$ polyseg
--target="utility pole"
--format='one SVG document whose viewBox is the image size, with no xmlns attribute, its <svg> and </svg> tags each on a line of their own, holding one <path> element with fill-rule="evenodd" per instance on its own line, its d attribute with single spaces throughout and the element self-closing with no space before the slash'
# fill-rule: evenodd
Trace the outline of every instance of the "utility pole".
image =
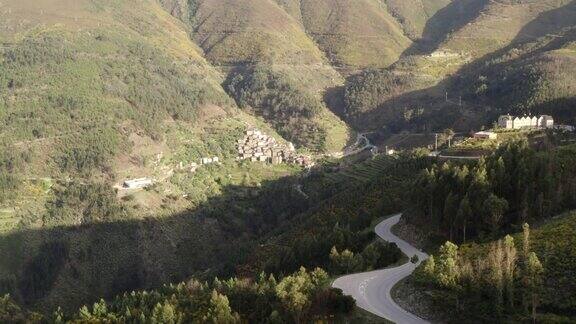
<svg viewBox="0 0 576 324">
<path fill-rule="evenodd" d="M 438 151 L 438 133 L 435 133 L 435 151 Z"/>
<path fill-rule="evenodd" d="M 448 102 L 448 93 L 446 90 L 445 95 L 445 101 Z"/>
</svg>

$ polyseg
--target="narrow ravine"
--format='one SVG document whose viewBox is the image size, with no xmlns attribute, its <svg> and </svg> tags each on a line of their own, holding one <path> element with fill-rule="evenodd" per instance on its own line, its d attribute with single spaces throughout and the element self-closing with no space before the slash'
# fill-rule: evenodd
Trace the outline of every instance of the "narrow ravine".
<svg viewBox="0 0 576 324">
<path fill-rule="evenodd" d="M 405 310 L 395 303 L 391 296 L 391 290 L 398 282 L 407 277 L 414 271 L 419 263 L 428 258 L 427 254 L 414 247 L 405 241 L 392 234 L 391 228 L 400 221 L 401 213 L 388 218 L 376 226 L 375 231 L 377 235 L 386 241 L 395 243 L 404 254 L 410 258 L 417 254 L 419 261 L 415 264 L 409 262 L 397 267 L 349 275 L 341 277 L 334 281 L 332 286 L 343 290 L 344 294 L 352 296 L 356 300 L 357 306 L 376 315 L 396 323 L 406 324 L 419 323 L 428 323 L 428 322 Z"/>
</svg>

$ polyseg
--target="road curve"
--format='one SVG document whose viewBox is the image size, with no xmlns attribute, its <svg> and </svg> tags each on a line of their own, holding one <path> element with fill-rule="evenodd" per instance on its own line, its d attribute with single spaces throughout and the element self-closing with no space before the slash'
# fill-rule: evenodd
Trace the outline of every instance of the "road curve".
<svg viewBox="0 0 576 324">
<path fill-rule="evenodd" d="M 349 275 L 341 277 L 334 281 L 332 286 L 343 290 L 344 294 L 352 296 L 356 300 L 357 306 L 367 311 L 396 323 L 406 324 L 421 323 L 428 323 L 428 322 L 405 310 L 396 304 L 391 297 L 391 290 L 399 281 L 408 276 L 413 272 L 419 263 L 428 258 L 427 254 L 421 251 L 391 233 L 391 227 L 399 222 L 401 214 L 397 214 L 385 220 L 376 226 L 375 231 L 377 235 L 386 241 L 396 243 L 401 251 L 409 257 L 417 255 L 419 259 L 418 264 L 414 264 L 409 262 L 397 267 L 374 271 Z"/>
</svg>

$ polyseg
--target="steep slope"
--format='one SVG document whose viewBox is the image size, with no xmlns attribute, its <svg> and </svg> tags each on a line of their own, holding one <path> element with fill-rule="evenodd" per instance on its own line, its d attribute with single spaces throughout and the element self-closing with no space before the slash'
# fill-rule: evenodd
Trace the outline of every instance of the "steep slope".
<svg viewBox="0 0 576 324">
<path fill-rule="evenodd" d="M 294 18 L 301 23 L 302 23 L 302 10 L 301 1 L 299 0 L 275 0 L 284 10 Z"/>
<path fill-rule="evenodd" d="M 307 32 L 311 35 L 334 64 L 341 66 L 347 66 L 355 68 L 372 67 L 385 67 L 396 61 L 402 52 L 411 45 L 411 41 L 403 33 L 402 27 L 390 14 L 381 2 L 374 0 L 363 0 L 354 2 L 338 0 L 305 0 L 301 2 L 302 19 Z"/>
<path fill-rule="evenodd" d="M 302 98 L 312 94 L 320 106 L 318 113 L 310 116 L 294 116 L 294 117 L 311 119 L 314 126 L 309 132 L 319 132 L 321 137 L 329 139 L 320 145 L 310 144 L 297 138 L 298 129 L 282 129 L 281 132 L 286 138 L 314 151 L 340 151 L 346 143 L 349 136 L 347 127 L 321 102 L 325 90 L 342 84 L 342 78 L 328 63 L 323 54 L 305 33 L 298 19 L 287 13 L 281 5 L 271 0 L 209 0 L 196 3 L 192 10 L 194 14 L 189 20 L 192 30 L 192 37 L 203 49 L 208 60 L 217 66 L 221 66 L 229 75 L 229 79 L 248 74 L 255 65 L 262 66 L 279 77 L 295 80 L 307 90 L 301 94 Z M 256 108 L 257 115 L 275 124 L 273 107 L 265 106 Z M 286 2 L 282 4 L 294 9 L 294 3 Z M 255 102 L 250 102 L 242 107 L 258 104 Z M 290 109 L 281 105 L 278 109 Z M 235 94 L 236 101 L 241 99 Z"/>
<path fill-rule="evenodd" d="M 576 17 L 574 10 L 574 1 L 568 0 L 523 0 L 519 1 L 507 0 L 505 1 L 490 1 L 486 3 L 477 17 L 465 25 L 451 33 L 447 39 L 441 44 L 441 48 L 457 52 L 463 52 L 468 53 L 474 57 L 479 57 L 503 48 L 515 42 L 529 41 L 545 35 L 556 33 L 563 28 L 573 25 Z"/>
<path fill-rule="evenodd" d="M 576 121 L 576 112 L 574 108 L 576 97 L 575 79 L 576 71 L 576 25 L 572 29 L 560 31 L 554 35 L 541 38 L 537 40 L 510 47 L 475 64 L 464 69 L 461 73 L 462 77 L 451 86 L 460 89 L 468 100 L 483 101 L 498 108 L 495 113 L 505 113 L 510 112 L 519 114 L 534 113 L 538 114 L 542 113 L 554 115 L 560 122 L 572 124 Z"/>
<path fill-rule="evenodd" d="M 451 4 L 452 0 L 385 0 L 384 2 L 388 8 L 388 10 L 393 16 L 397 18 L 400 23 L 403 27 L 405 34 L 409 36 L 412 40 L 417 40 L 421 38 L 429 38 L 434 32 L 431 27 L 429 22 L 430 18 L 434 17 L 437 12 Z"/>
<path fill-rule="evenodd" d="M 43 149 L 54 150 L 42 152 L 64 172 L 80 172 L 105 167 L 97 161 L 79 161 L 81 154 L 66 156 L 69 152 L 56 152 L 64 147 L 73 151 L 78 147 L 98 142 L 107 142 L 112 138 L 102 138 L 106 134 L 112 136 L 118 147 L 109 147 L 112 157 L 127 141 L 127 135 L 134 131 L 158 139 L 163 139 L 163 122 L 169 119 L 189 123 L 197 121 L 203 107 L 233 107 L 233 103 L 220 86 L 223 78 L 201 57 L 201 52 L 187 37 L 182 25 L 151 2 L 142 2 L 137 6 L 104 1 L 94 2 L 47 0 L 30 6 L 18 1 L 4 3 L 4 44 L 1 82 L 2 86 L 3 138 L 24 148 L 42 142 Z"/>
<path fill-rule="evenodd" d="M 68 305 L 140 287 L 157 286 L 167 281 L 186 277 L 195 272 L 222 271 L 227 251 L 241 251 L 240 245 L 231 242 L 254 228 L 235 214 L 227 221 L 215 219 L 224 203 L 214 197 L 223 196 L 236 202 L 232 210 L 238 213 L 238 202 L 264 181 L 296 173 L 299 169 L 287 165 L 270 167 L 237 163 L 235 143 L 249 123 L 281 139 L 267 125 L 240 111 L 221 86 L 225 78 L 203 58 L 201 49 L 190 40 L 185 25 L 170 15 L 154 1 L 76 0 L 43 0 L 32 3 L 13 0 L 0 4 L 0 125 L 0 294 L 9 293 L 26 305 L 40 309 L 56 304 Z M 156 180 L 154 187 L 146 190 L 119 193 L 112 187 L 128 178 L 150 177 Z M 192 173 L 189 166 L 207 156 L 218 156 L 222 164 L 204 166 Z M 190 209 L 199 210 L 197 214 L 181 213 Z M 224 248 L 229 242 L 236 249 Z"/>
<path fill-rule="evenodd" d="M 390 129 L 440 130 L 447 127 L 467 131 L 491 122 L 501 112 L 540 112 L 555 115 L 562 122 L 572 122 L 575 113 L 571 108 L 575 94 L 572 88 L 572 54 L 573 30 L 576 20 L 576 3 L 572 1 L 462 1 L 452 2 L 436 12 L 427 22 L 421 41 L 405 52 L 405 56 L 387 70 L 372 72 L 376 77 L 357 76 L 349 79 L 346 98 L 348 118 L 357 127 L 376 129 L 385 126 Z"/>
<path fill-rule="evenodd" d="M 269 0 L 242 0 L 238 1 L 226 0 L 211 0 L 200 2 L 195 13 L 194 38 L 205 51 L 207 58 L 213 62 L 224 65 L 244 63 L 271 62 L 279 64 L 299 64 L 306 65 L 323 63 L 322 54 L 302 30 L 297 21 L 285 12 L 280 6 Z"/>
</svg>

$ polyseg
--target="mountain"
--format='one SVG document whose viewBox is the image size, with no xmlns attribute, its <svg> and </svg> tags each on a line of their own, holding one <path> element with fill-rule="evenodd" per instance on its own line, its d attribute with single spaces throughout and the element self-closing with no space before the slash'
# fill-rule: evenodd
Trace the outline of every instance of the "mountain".
<svg viewBox="0 0 576 324">
<path fill-rule="evenodd" d="M 302 21 L 307 32 L 316 42 L 333 63 L 339 66 L 357 67 L 386 67 L 395 61 L 412 42 L 403 33 L 401 25 L 396 21 L 379 1 L 369 0 L 364 0 L 357 2 L 334 0 L 306 1 L 301 2 Z"/>
<path fill-rule="evenodd" d="M 350 77 L 347 83 L 345 98 L 348 120 L 356 127 L 375 129 L 385 127 L 395 131 L 402 129 L 429 130 L 451 127 L 461 130 L 468 130 L 488 123 L 502 113 L 522 113 L 527 112 L 556 114 L 562 122 L 573 122 L 574 114 L 571 108 L 575 94 L 571 85 L 571 71 L 575 6 L 574 1 L 454 1 L 437 11 L 427 22 L 422 37 L 391 67 L 372 72 L 376 77 L 367 77 L 360 74 Z M 561 70 L 568 73 L 554 73 Z"/>
<path fill-rule="evenodd" d="M 137 289 L 150 289 L 192 277 L 203 279 L 268 271 L 277 275 L 298 270 L 299 265 L 331 267 L 328 253 L 333 246 L 361 255 L 374 239 L 364 234 L 379 212 L 393 212 L 406 198 L 396 191 L 389 193 L 381 188 L 391 185 L 402 189 L 428 163 L 412 156 L 395 161 L 351 157 L 335 162 L 360 133 L 375 131 L 384 137 L 400 132 L 437 132 L 449 128 L 466 133 L 492 123 L 500 113 L 548 113 L 560 123 L 575 123 L 576 1 L 558 0 L 144 0 L 7 0 L 0 2 L 0 246 L 0 278 L 0 293 L 10 292 L 19 303 L 36 310 L 49 311 L 62 304 L 76 310 L 82 304 Z M 269 165 L 238 161 L 236 144 L 248 127 L 255 127 L 284 144 L 294 143 L 299 154 L 312 156 L 321 166 L 309 172 L 291 164 Z M 156 180 L 148 190 L 128 192 L 119 189 L 124 180 L 145 177 Z M 219 157 L 219 163 L 193 167 L 206 157 Z M 384 197 L 395 204 L 384 206 Z"/>
</svg>

